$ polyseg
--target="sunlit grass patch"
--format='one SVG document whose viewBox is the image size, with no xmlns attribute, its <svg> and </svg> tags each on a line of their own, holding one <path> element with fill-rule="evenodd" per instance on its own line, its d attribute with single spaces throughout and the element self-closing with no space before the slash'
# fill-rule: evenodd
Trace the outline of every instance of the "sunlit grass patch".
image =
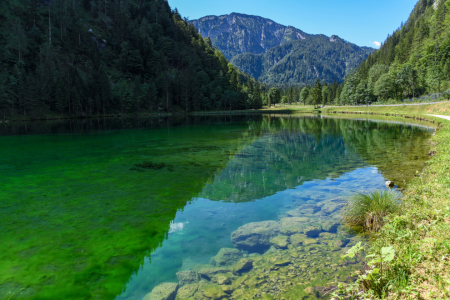
<svg viewBox="0 0 450 300">
<path fill-rule="evenodd" d="M 399 208 L 400 193 L 392 190 L 376 190 L 371 192 L 358 194 L 350 198 L 341 211 L 341 216 L 343 223 L 352 228 L 360 228 L 364 231 L 377 232 L 384 224 L 384 218 L 388 215 L 397 212 Z"/>
</svg>

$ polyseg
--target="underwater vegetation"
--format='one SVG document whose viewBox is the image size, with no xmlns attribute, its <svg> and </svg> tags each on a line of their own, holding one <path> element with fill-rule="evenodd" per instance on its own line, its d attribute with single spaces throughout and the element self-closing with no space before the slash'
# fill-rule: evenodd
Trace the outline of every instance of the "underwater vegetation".
<svg viewBox="0 0 450 300">
<path fill-rule="evenodd" d="M 159 170 L 167 166 L 169 169 L 173 169 L 173 166 L 171 165 L 167 165 L 164 163 L 154 163 L 150 161 L 144 161 L 144 162 L 136 164 L 135 165 L 136 167 L 141 168 L 148 169 Z"/>
</svg>

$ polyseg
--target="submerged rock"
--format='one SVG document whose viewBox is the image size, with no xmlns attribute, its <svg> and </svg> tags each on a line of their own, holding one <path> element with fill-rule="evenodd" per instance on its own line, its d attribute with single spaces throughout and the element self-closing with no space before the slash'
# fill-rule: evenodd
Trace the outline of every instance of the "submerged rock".
<svg viewBox="0 0 450 300">
<path fill-rule="evenodd" d="M 218 300 L 222 299 L 226 299 L 229 297 L 219 285 L 211 284 L 207 284 L 200 287 L 201 291 L 200 290 L 201 296 L 206 297 L 206 299 Z"/>
<path fill-rule="evenodd" d="M 239 259 L 243 257 L 243 255 L 241 251 L 237 249 L 233 248 L 222 248 L 216 256 L 211 259 L 211 264 L 214 266 L 222 266 L 231 265 L 238 261 Z"/>
<path fill-rule="evenodd" d="M 319 234 L 319 237 L 324 240 L 332 240 L 336 239 L 336 234 L 327 232 L 323 232 Z"/>
<path fill-rule="evenodd" d="M 340 224 L 339 222 L 331 221 L 327 221 L 322 224 L 322 229 L 325 231 L 332 232 L 336 232 L 338 227 Z"/>
<path fill-rule="evenodd" d="M 338 201 L 333 201 L 329 202 L 324 205 L 323 206 L 320 214 L 324 216 L 330 215 L 334 213 L 339 211 L 345 204 L 340 201 L 342 200 L 336 200 Z"/>
<path fill-rule="evenodd" d="M 192 298 L 194 296 L 198 289 L 199 285 L 197 284 L 189 284 L 180 288 L 177 293 L 176 300 L 180 300 Z"/>
<path fill-rule="evenodd" d="M 187 284 L 190 284 L 198 282 L 200 278 L 199 277 L 198 273 L 194 271 L 180 271 L 182 272 L 177 272 L 176 275 L 179 281 L 180 286 L 183 286 Z"/>
<path fill-rule="evenodd" d="M 303 233 L 309 237 L 318 237 L 321 232 L 322 232 L 322 228 L 321 225 L 311 225 L 304 228 Z"/>
<path fill-rule="evenodd" d="M 237 273 L 241 273 L 250 270 L 253 266 L 253 260 L 245 258 L 240 259 L 233 268 L 233 271 Z"/>
<path fill-rule="evenodd" d="M 289 239 L 287 236 L 283 235 L 278 235 L 270 240 L 271 245 L 278 249 L 283 249 L 287 248 L 287 247 L 289 243 L 288 241 Z"/>
<path fill-rule="evenodd" d="M 223 275 L 218 275 L 217 278 L 217 284 L 222 285 L 226 285 L 231 283 L 231 281 L 227 276 Z"/>
<path fill-rule="evenodd" d="M 179 285 L 176 283 L 170 283 L 166 282 L 168 283 L 163 283 L 157 286 L 153 289 L 151 293 L 147 294 L 143 299 L 144 300 L 175 300 Z"/>
<path fill-rule="evenodd" d="M 224 292 L 228 294 L 229 294 L 233 293 L 234 289 L 231 285 L 222 285 L 221 287 Z"/>
<path fill-rule="evenodd" d="M 299 233 L 290 236 L 290 240 L 291 244 L 295 246 L 302 245 L 304 240 L 308 239 L 308 237 L 307 236 L 303 234 L 297 234 Z"/>
<path fill-rule="evenodd" d="M 198 271 L 198 275 L 199 274 L 201 278 L 208 280 L 208 281 L 212 279 L 215 275 L 227 273 L 231 272 L 231 270 L 227 268 L 223 268 L 217 267 L 215 268 L 205 268 Z"/>
<path fill-rule="evenodd" d="M 304 240 L 303 241 L 303 246 L 306 246 L 314 244 L 318 244 L 318 240 L 309 238 L 308 238 Z"/>
<path fill-rule="evenodd" d="M 289 217 L 281 219 L 280 224 L 281 222 L 281 233 L 285 234 L 290 235 L 298 233 L 303 233 L 303 229 L 307 224 L 309 220 L 308 218 L 304 217 Z"/>
<path fill-rule="evenodd" d="M 253 252 L 257 252 L 262 253 L 270 247 L 270 239 L 276 236 L 279 232 L 281 227 L 279 223 L 275 221 L 265 221 L 261 222 L 249 223 L 239 228 L 231 234 L 231 239 L 236 248 Z"/>
<path fill-rule="evenodd" d="M 279 267 L 280 266 L 286 266 L 292 263 L 291 260 L 287 259 L 280 259 L 282 260 L 278 260 L 274 262 L 274 265 Z"/>
</svg>

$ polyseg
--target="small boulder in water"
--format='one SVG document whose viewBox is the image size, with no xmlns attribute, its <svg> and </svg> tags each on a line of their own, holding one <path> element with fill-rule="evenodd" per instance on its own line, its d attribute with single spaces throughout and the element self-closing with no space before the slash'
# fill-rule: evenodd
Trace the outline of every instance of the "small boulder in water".
<svg viewBox="0 0 450 300">
<path fill-rule="evenodd" d="M 217 278 L 217 284 L 222 285 L 226 285 L 231 283 L 231 281 L 227 276 L 223 275 L 218 275 Z"/>
<path fill-rule="evenodd" d="M 285 218 L 281 219 L 281 233 L 285 234 L 290 235 L 298 233 L 303 233 L 304 227 L 306 227 L 309 220 L 308 218 L 302 217 L 288 217 L 290 218 Z"/>
<path fill-rule="evenodd" d="M 231 234 L 231 239 L 236 248 L 253 252 L 257 252 L 261 253 L 268 249 L 271 245 L 270 241 L 273 237 L 277 236 L 279 232 L 281 227 L 279 223 L 275 221 L 265 221 L 259 222 L 249 223 L 245 225 L 240 227 L 235 231 Z"/>
<path fill-rule="evenodd" d="M 206 299 L 212 299 L 217 300 L 224 299 L 228 299 L 228 296 L 221 287 L 221 286 L 213 284 L 207 284 L 205 285 L 204 285 L 200 288 L 202 296 Z"/>
<path fill-rule="evenodd" d="M 181 272 L 177 272 L 176 275 L 179 281 L 180 286 L 183 286 L 187 284 L 191 284 L 195 283 L 199 281 L 199 276 L 197 272 L 195 271 L 179 271 Z"/>
<path fill-rule="evenodd" d="M 159 285 L 154 288 L 151 293 L 147 294 L 143 299 L 144 300 L 175 300 L 176 295 L 178 290 L 178 284 L 176 283 L 171 283 L 167 282 Z"/>
<path fill-rule="evenodd" d="M 183 299 L 190 298 L 194 297 L 194 296 L 198 289 L 199 285 L 197 284 L 188 284 L 190 285 L 186 285 L 180 288 L 177 293 L 177 298 L 175 299 Z"/>
<path fill-rule="evenodd" d="M 205 268 L 198 271 L 199 276 L 200 274 L 201 279 L 211 280 L 215 275 L 219 274 L 228 273 L 231 271 L 230 269 L 221 267 L 222 268 L 217 267 L 215 268 Z"/>
<path fill-rule="evenodd" d="M 243 258 L 233 267 L 233 271 L 237 273 L 246 272 L 244 271 L 250 270 L 253 266 L 253 260 L 245 258 Z"/>
<path fill-rule="evenodd" d="M 291 236 L 290 235 L 290 240 L 292 245 L 295 246 L 302 245 L 304 240 L 308 239 L 309 238 L 305 235 L 303 234 L 295 234 Z"/>
<path fill-rule="evenodd" d="M 288 237 L 284 235 L 278 235 L 270 240 L 271 245 L 278 249 L 283 249 L 287 248 L 287 247 L 289 243 L 288 241 Z"/>
<path fill-rule="evenodd" d="M 216 256 L 211 259 L 211 264 L 214 266 L 222 266 L 231 265 L 238 261 L 239 259 L 243 257 L 243 255 L 241 251 L 237 249 L 233 248 L 222 248 Z"/>
<path fill-rule="evenodd" d="M 312 225 L 305 227 L 303 231 L 305 235 L 306 235 L 313 238 L 318 237 L 321 232 L 322 232 L 322 228 L 320 224 L 319 226 L 318 224 L 316 225 Z"/>
</svg>

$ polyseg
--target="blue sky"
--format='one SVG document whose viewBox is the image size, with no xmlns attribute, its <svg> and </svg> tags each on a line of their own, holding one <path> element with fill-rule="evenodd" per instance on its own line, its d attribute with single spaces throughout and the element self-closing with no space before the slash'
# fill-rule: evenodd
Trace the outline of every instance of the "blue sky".
<svg viewBox="0 0 450 300">
<path fill-rule="evenodd" d="M 374 42 L 384 42 L 387 36 L 400 26 L 402 21 L 406 21 L 417 0 L 346 0 L 342 1 L 330 0 L 311 0 L 307 1 L 301 0 L 168 0 L 172 9 L 177 8 L 183 17 L 187 17 L 192 20 L 208 15 L 222 15 L 234 12 L 260 16 L 271 19 L 276 22 L 285 25 L 290 25 L 302 30 L 307 33 L 314 34 L 337 35 L 344 39 L 361 46 L 368 46 L 376 48 Z"/>
</svg>

